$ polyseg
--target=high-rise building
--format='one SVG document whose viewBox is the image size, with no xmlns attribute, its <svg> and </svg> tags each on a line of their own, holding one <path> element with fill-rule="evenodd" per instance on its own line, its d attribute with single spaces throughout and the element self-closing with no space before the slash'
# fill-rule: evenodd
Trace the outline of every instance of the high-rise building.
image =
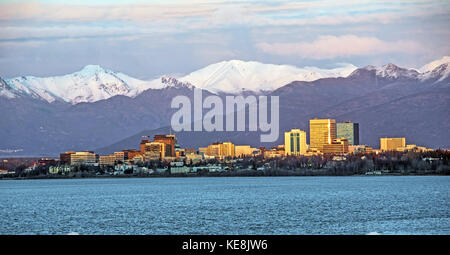
<svg viewBox="0 0 450 255">
<path fill-rule="evenodd" d="M 334 119 L 319 119 L 315 118 L 310 120 L 310 148 L 318 150 L 323 152 L 323 146 L 326 144 L 331 144 L 334 139 L 336 139 L 336 123 Z"/>
<path fill-rule="evenodd" d="M 398 148 L 402 148 L 406 146 L 406 140 L 403 136 L 402 138 L 380 138 L 380 149 L 383 151 L 388 151 L 397 150 Z"/>
<path fill-rule="evenodd" d="M 342 137 L 347 138 L 349 145 L 359 145 L 359 123 L 353 123 L 349 121 L 347 121 L 343 123 L 337 123 L 336 126 L 336 137 L 340 138 Z"/>
<path fill-rule="evenodd" d="M 154 142 L 164 143 L 165 145 L 165 157 L 176 157 L 175 149 L 176 139 L 175 135 L 155 135 L 154 138 Z"/>
<path fill-rule="evenodd" d="M 345 138 L 336 138 L 338 139 L 334 139 L 331 144 L 325 144 L 323 147 L 323 153 L 326 154 L 344 154 L 349 152 L 349 147 L 348 140 Z"/>
<path fill-rule="evenodd" d="M 306 132 L 299 129 L 293 129 L 289 132 L 285 132 L 285 144 L 284 142 L 285 155 L 305 155 L 307 151 L 306 134 Z"/>
</svg>

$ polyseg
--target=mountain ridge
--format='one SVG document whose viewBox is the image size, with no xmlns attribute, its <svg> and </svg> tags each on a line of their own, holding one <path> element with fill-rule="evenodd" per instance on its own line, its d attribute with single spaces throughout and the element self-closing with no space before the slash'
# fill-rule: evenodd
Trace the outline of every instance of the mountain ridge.
<svg viewBox="0 0 450 255">
<path fill-rule="evenodd" d="M 370 71 L 375 70 L 377 76 L 390 79 L 415 78 L 423 81 L 433 79 L 439 81 L 450 77 L 450 57 L 445 56 L 441 59 L 430 62 L 420 69 L 425 72 L 420 73 L 416 70 L 399 67 L 391 63 L 380 67 L 368 66 L 359 69 L 349 63 L 333 69 L 322 69 L 315 67 L 306 67 L 300 68 L 290 65 L 282 65 L 266 64 L 254 61 L 229 60 L 209 65 L 179 78 L 164 75 L 156 79 L 146 81 L 137 79 L 122 73 L 106 69 L 98 65 L 88 65 L 76 72 L 60 76 L 46 77 L 23 76 L 4 80 L 0 89 L 0 96 L 11 98 L 19 96 L 29 96 L 49 102 L 61 101 L 73 104 L 86 102 L 90 103 L 120 95 L 134 97 L 149 89 L 157 89 L 169 86 L 178 86 L 182 85 L 204 89 L 216 94 L 222 93 L 233 94 L 240 94 L 248 92 L 263 93 L 273 91 L 285 85 L 295 81 L 314 81 L 320 79 L 353 76 L 362 69 Z M 6 84 L 9 88 L 7 92 Z"/>
</svg>

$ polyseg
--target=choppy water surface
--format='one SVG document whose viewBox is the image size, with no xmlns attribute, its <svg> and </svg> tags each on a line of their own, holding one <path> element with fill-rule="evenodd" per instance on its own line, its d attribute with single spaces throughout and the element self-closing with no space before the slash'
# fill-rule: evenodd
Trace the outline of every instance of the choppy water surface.
<svg viewBox="0 0 450 255">
<path fill-rule="evenodd" d="M 0 234 L 66 234 L 70 233 L 89 234 L 366 234 L 370 233 L 389 234 L 450 234 L 450 177 L 436 176 L 406 176 L 402 177 L 283 177 L 177 178 L 123 178 L 52 180 L 22 180 L 0 181 Z"/>
</svg>

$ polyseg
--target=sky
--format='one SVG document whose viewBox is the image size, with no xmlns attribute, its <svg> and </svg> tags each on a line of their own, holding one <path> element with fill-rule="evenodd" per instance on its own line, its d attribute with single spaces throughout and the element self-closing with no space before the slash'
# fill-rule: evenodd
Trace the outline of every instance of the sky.
<svg viewBox="0 0 450 255">
<path fill-rule="evenodd" d="M 140 79 L 150 79 L 163 75 L 180 76 L 217 62 L 234 59 L 275 64 L 288 64 L 300 67 L 309 66 L 332 68 L 348 62 L 358 66 L 374 65 L 379 66 L 390 63 L 409 68 L 419 68 L 429 62 L 450 54 L 450 1 L 399 0 L 395 1 L 339 0 L 317 1 L 223 1 L 218 0 L 160 1 L 89 0 L 67 1 L 48 0 L 44 1 L 0 0 L 0 77 L 9 78 L 25 75 L 44 77 L 72 73 L 89 64 L 96 64 L 108 69 L 119 71 Z"/>
</svg>

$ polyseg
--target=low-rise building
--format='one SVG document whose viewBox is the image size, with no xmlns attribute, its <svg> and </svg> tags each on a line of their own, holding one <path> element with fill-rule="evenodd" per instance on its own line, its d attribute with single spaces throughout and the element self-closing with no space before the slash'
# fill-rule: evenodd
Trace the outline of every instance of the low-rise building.
<svg viewBox="0 0 450 255">
<path fill-rule="evenodd" d="M 125 152 L 123 151 L 119 151 L 121 152 L 114 152 L 115 160 L 115 161 L 119 162 L 118 161 L 124 162 L 125 160 Z"/>
<path fill-rule="evenodd" d="M 97 161 L 97 155 L 92 151 L 84 151 L 80 152 L 77 152 L 73 154 L 71 154 L 71 160 L 70 158 L 71 164 L 72 165 L 94 165 Z"/>
<path fill-rule="evenodd" d="M 256 155 L 258 153 L 258 149 L 257 148 L 253 148 L 249 145 L 236 145 L 235 148 L 235 156 L 238 157 L 247 157 Z"/>
<path fill-rule="evenodd" d="M 381 151 L 394 151 L 400 148 L 406 147 L 406 139 L 403 137 L 399 137 L 401 138 L 380 138 L 380 147 Z"/>
<path fill-rule="evenodd" d="M 116 162 L 117 157 L 114 155 L 104 155 L 99 157 L 99 165 L 104 166 L 114 166 Z"/>
<path fill-rule="evenodd" d="M 349 152 L 349 147 L 347 138 L 338 138 L 333 140 L 331 144 L 324 144 L 323 147 L 323 153 L 326 154 L 344 154 Z"/>
</svg>

